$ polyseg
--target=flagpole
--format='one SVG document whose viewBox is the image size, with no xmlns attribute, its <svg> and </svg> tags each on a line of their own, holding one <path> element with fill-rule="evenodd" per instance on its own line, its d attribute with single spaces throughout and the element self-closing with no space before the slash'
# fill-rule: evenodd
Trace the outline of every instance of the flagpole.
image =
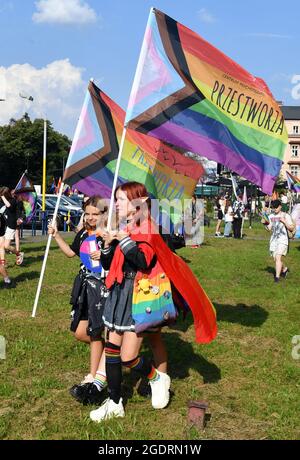
<svg viewBox="0 0 300 460">
<path fill-rule="evenodd" d="M 124 145 L 127 129 L 126 127 L 123 127 L 123 130 L 120 145 L 119 150 L 114 177 L 114 181 L 113 181 L 111 197 L 109 209 L 107 227 L 107 231 L 110 231 L 112 218 L 113 209 L 114 201 L 114 195 L 117 184 L 121 160 L 122 153 Z"/>
<path fill-rule="evenodd" d="M 44 119 L 44 127 L 43 146 L 43 171 L 42 190 L 42 211 L 45 211 L 45 204 L 46 184 L 46 158 L 47 138 L 47 121 L 48 120 Z"/>
<path fill-rule="evenodd" d="M 39 281 L 37 290 L 34 304 L 32 314 L 33 319 L 36 315 L 36 312 L 38 304 L 39 298 L 43 280 L 45 270 L 47 261 L 47 259 L 50 247 L 52 238 L 52 237 L 51 233 L 48 237 L 47 245 L 46 248 L 43 261 L 42 268 Z M 56 220 L 57 215 L 62 192 L 64 186 L 64 182 L 62 182 L 60 188 L 53 216 L 52 219 L 54 223 Z"/>
<path fill-rule="evenodd" d="M 114 201 L 114 195 L 117 184 L 117 182 L 119 174 L 121 159 L 125 140 L 127 129 L 126 127 L 123 127 L 123 130 L 120 144 L 116 166 L 112 188 L 110 203 L 108 215 L 107 227 L 107 231 L 110 231 L 112 221 L 112 217 Z M 92 83 L 94 82 L 94 78 L 89 79 Z"/>
<path fill-rule="evenodd" d="M 16 190 L 22 180 L 25 174 L 28 172 L 27 169 L 26 169 L 19 180 L 15 188 Z"/>
<path fill-rule="evenodd" d="M 231 174 L 231 178 L 233 191 L 236 199 L 238 198 L 237 195 L 235 186 L 232 173 Z"/>
</svg>

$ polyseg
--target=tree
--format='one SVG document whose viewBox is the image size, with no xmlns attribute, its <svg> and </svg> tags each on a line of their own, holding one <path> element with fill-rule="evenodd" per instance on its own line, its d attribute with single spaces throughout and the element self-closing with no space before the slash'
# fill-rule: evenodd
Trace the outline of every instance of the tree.
<svg viewBox="0 0 300 460">
<path fill-rule="evenodd" d="M 39 119 L 31 120 L 27 113 L 20 119 L 18 120 L 11 120 L 8 125 L 0 126 L 0 185 L 5 185 L 11 188 L 14 188 L 23 172 L 28 169 L 29 177 L 33 180 L 34 184 L 42 184 L 43 150 L 44 119 Z M 52 177 L 58 178 L 63 175 L 63 166 L 68 155 L 71 143 L 70 139 L 66 136 L 54 130 L 50 121 L 47 119 L 47 184 L 52 183 Z"/>
</svg>

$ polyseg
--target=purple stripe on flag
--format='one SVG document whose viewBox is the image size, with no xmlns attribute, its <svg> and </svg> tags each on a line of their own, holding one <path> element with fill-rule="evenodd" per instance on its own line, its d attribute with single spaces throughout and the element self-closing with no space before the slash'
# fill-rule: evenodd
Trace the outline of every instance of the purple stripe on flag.
<svg viewBox="0 0 300 460">
<path fill-rule="evenodd" d="M 84 179 L 83 179 L 75 184 L 73 186 L 73 190 L 74 188 L 78 189 L 81 193 L 83 193 L 88 196 L 99 195 L 104 198 L 110 198 L 111 196 L 111 187 L 105 185 L 92 177 L 88 177 Z"/>
<path fill-rule="evenodd" d="M 157 138 L 199 154 L 209 159 L 225 165 L 250 181 L 259 184 L 264 193 L 268 194 L 272 194 L 274 185 L 277 177 L 267 174 L 255 164 L 244 158 L 235 151 L 221 143 L 207 138 L 188 129 L 174 124 L 169 121 L 159 127 L 150 131 L 151 135 Z"/>
</svg>

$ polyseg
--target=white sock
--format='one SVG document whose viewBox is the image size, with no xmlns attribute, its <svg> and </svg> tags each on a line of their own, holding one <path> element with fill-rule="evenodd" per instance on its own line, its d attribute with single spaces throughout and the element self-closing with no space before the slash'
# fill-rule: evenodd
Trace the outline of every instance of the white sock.
<svg viewBox="0 0 300 460">
<path fill-rule="evenodd" d="M 5 283 L 11 283 L 11 281 L 9 277 L 5 277 L 4 280 Z"/>
</svg>

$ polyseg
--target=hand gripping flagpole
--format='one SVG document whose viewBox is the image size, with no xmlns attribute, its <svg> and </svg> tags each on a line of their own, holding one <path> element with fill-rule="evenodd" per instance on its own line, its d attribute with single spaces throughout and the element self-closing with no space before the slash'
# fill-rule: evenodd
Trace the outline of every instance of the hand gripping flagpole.
<svg viewBox="0 0 300 460">
<path fill-rule="evenodd" d="M 37 290 L 34 304 L 32 314 L 33 319 L 36 315 L 36 312 L 43 280 L 45 270 L 49 251 L 51 243 L 52 237 L 51 233 L 48 237 L 47 245 L 46 248 L 43 261 L 42 268 L 39 281 Z M 52 220 L 55 222 L 57 217 L 58 210 L 64 185 L 63 181 L 60 187 L 56 204 Z"/>
</svg>

